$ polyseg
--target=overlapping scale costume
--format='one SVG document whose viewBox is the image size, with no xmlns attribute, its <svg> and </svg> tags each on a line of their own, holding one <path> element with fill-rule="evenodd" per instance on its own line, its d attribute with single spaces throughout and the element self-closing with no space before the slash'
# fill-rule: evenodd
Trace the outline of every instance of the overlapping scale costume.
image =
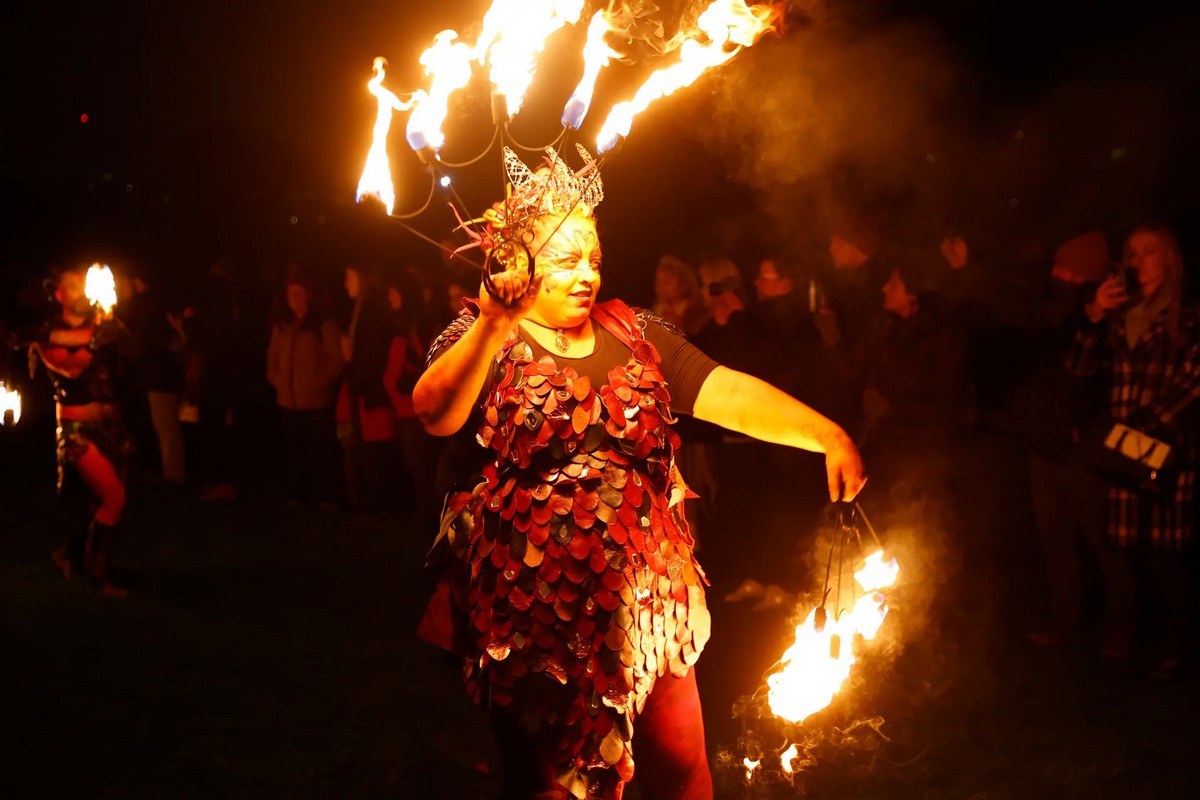
<svg viewBox="0 0 1200 800">
<path fill-rule="evenodd" d="M 478 441 L 495 452 L 473 492 L 459 492 L 450 500 L 451 590 L 467 634 L 467 685 L 479 702 L 509 707 L 529 731 L 554 731 L 557 778 L 575 798 L 618 798 L 633 773 L 635 721 L 659 676 L 685 676 L 709 637 L 710 621 L 704 598 L 704 574 L 692 555 L 692 541 L 679 509 L 668 504 L 683 489 L 672 460 L 679 439 L 671 428 L 670 399 L 655 347 L 640 335 L 640 325 L 628 308 L 614 301 L 603 305 L 633 321 L 631 358 L 609 371 L 606 385 L 598 387 L 548 356 L 535 361 L 530 346 L 513 333 L 495 360 Z M 464 314 L 443 336 L 454 340 L 469 328 L 473 318 Z"/>
</svg>

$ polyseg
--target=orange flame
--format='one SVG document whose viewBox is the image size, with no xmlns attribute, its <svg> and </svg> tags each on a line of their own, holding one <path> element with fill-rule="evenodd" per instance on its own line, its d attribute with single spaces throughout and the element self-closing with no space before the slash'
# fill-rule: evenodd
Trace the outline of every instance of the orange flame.
<svg viewBox="0 0 1200 800">
<path fill-rule="evenodd" d="M 85 295 L 93 304 L 99 307 L 104 314 L 110 314 L 117 301 L 114 277 L 110 267 L 97 263 L 88 268 L 85 280 Z"/>
<path fill-rule="evenodd" d="M 747 757 L 744 757 L 743 762 L 745 769 L 746 779 L 751 780 L 754 773 L 761 763 L 761 759 L 753 761 Z"/>
<path fill-rule="evenodd" d="M 774 714 L 793 723 L 800 722 L 828 706 L 847 678 L 855 661 L 853 644 L 857 635 L 868 641 L 874 638 L 888 611 L 884 596 L 878 590 L 893 584 L 898 573 L 898 566 L 894 559 L 883 563 L 881 550 L 866 558 L 866 566 L 854 574 L 864 592 L 848 612 L 829 617 L 820 631 L 816 623 L 817 608 L 812 610 L 804 622 L 795 629 L 795 643 L 781 657 L 782 669 L 767 677 L 769 706 Z"/>
<path fill-rule="evenodd" d="M 597 151 L 603 153 L 614 147 L 620 138 L 628 135 L 634 117 L 656 100 L 689 85 L 708 69 L 723 64 L 732 58 L 744 47 L 750 46 L 768 29 L 775 12 L 769 5 L 747 6 L 744 0 L 714 0 L 697 19 L 697 26 L 707 39 L 705 44 L 692 37 L 682 43 L 679 63 L 654 72 L 638 90 L 633 99 L 616 104 L 612 109 L 597 138 Z"/>
<path fill-rule="evenodd" d="M 377 98 L 378 107 L 372 142 L 363 171 L 358 184 L 356 198 L 360 203 L 365 196 L 374 196 L 382 202 L 390 215 L 394 207 L 395 195 L 386 146 L 393 110 L 408 110 L 413 103 L 405 103 L 389 90 L 383 87 L 386 67 L 386 59 L 377 56 L 373 63 L 373 76 L 368 85 L 369 91 Z"/>
<path fill-rule="evenodd" d="M 789 775 L 793 773 L 793 761 L 798 757 L 799 753 L 797 745 L 793 743 L 781 756 L 781 766 L 784 772 Z"/>
<path fill-rule="evenodd" d="M 0 381 L 0 425 L 6 424 L 8 412 L 12 412 L 12 422 L 14 425 L 20 420 L 21 412 L 21 399 L 18 391 L 8 389 L 3 381 Z"/>
<path fill-rule="evenodd" d="M 592 100 L 595 84 L 600 72 L 608 63 L 611 58 L 621 55 L 606 44 L 605 37 L 612 27 L 605 12 L 596 12 L 589 24 L 586 42 L 583 51 L 585 68 L 581 80 L 565 106 L 562 117 L 562 126 L 578 129 L 586 116 Z"/>
<path fill-rule="evenodd" d="M 489 67 L 489 77 L 497 93 L 504 97 L 508 116 L 512 117 L 520 110 L 525 95 L 533 79 L 536 58 L 542 51 L 549 36 L 568 24 L 579 21 L 585 4 L 584 0 L 495 0 L 484 17 L 482 31 L 475 50 L 476 59 Z"/>
<path fill-rule="evenodd" d="M 445 30 L 436 35 L 432 46 L 422 53 L 418 62 L 425 67 L 425 74 L 432 79 L 427 92 L 421 91 L 414 93 L 413 100 L 415 106 L 410 116 L 406 132 L 407 141 L 414 150 L 419 151 L 430 148 L 438 152 L 446 142 L 441 127 L 447 115 L 450 95 L 467 84 L 471 77 L 472 49 L 464 43 L 456 42 L 458 35 L 454 30 Z"/>
</svg>

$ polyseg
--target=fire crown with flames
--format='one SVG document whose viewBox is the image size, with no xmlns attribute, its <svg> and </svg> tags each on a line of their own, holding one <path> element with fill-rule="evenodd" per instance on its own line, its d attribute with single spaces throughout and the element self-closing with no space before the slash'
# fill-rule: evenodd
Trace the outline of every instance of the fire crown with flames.
<svg viewBox="0 0 1200 800">
<path fill-rule="evenodd" d="M 358 199 L 376 197 L 392 215 L 396 199 L 386 147 L 393 111 L 409 111 L 405 140 L 432 172 L 441 173 L 444 187 L 450 184 L 439 155 L 446 142 L 443 129 L 452 95 L 469 84 L 477 67 L 486 70 L 492 87 L 492 113 L 498 136 L 521 109 L 537 68 L 537 62 L 550 36 L 569 26 L 585 30 L 582 52 L 583 76 L 565 105 L 562 115 L 563 131 L 579 130 L 588 114 L 599 75 L 614 60 L 623 56 L 607 42 L 616 39 L 629 39 L 628 30 L 639 21 L 636 12 L 614 1 L 587 16 L 585 0 L 492 0 L 474 45 L 463 41 L 455 30 L 441 31 L 420 58 L 429 85 L 408 94 L 405 100 L 384 87 L 386 60 L 376 57 L 368 89 L 378 99 L 373 139 L 357 191 Z M 630 132 L 634 117 L 655 101 L 689 85 L 710 68 L 724 64 L 771 29 L 778 10 L 772 5 L 747 5 L 745 0 L 712 0 L 694 20 L 680 25 L 680 33 L 664 44 L 674 61 L 650 74 L 630 99 L 615 104 L 600 128 L 594 147 L 599 155 L 611 150 Z M 655 8 L 641 3 L 632 9 Z"/>
</svg>

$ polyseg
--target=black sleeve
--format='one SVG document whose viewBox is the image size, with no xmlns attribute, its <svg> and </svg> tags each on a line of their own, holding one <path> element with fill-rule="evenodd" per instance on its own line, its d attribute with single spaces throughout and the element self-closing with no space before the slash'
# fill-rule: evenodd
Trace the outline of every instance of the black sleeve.
<svg viewBox="0 0 1200 800">
<path fill-rule="evenodd" d="M 707 377 L 719 364 L 690 342 L 680 332 L 666 325 L 653 316 L 647 316 L 646 321 L 645 336 L 656 348 L 662 360 L 662 367 L 671 397 L 671 410 L 692 416 L 695 402 L 701 387 Z"/>
</svg>

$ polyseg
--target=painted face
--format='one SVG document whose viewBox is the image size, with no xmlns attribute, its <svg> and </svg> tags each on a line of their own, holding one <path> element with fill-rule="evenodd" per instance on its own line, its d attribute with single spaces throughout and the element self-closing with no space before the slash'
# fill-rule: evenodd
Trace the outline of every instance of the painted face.
<svg viewBox="0 0 1200 800">
<path fill-rule="evenodd" d="M 60 279 L 54 295 L 65 311 L 80 316 L 87 315 L 91 307 L 91 303 L 85 294 L 86 280 L 84 273 L 72 271 L 63 274 Z"/>
<path fill-rule="evenodd" d="M 300 318 L 306 315 L 309 309 L 309 300 L 308 291 L 304 286 L 293 283 L 288 286 L 286 294 L 287 302 L 289 308 L 296 317 Z"/>
<path fill-rule="evenodd" d="M 567 328 L 579 325 L 589 316 L 601 283 L 601 250 L 595 223 L 592 218 L 573 215 L 566 220 L 538 251 L 535 243 L 537 268 L 543 273 L 541 288 L 532 310 L 550 326 Z M 558 218 L 551 218 L 539 224 L 539 240 L 553 231 Z"/>
<path fill-rule="evenodd" d="M 896 313 L 903 313 L 909 309 L 916 298 L 909 291 L 898 270 L 893 270 L 882 288 L 884 310 Z"/>
<path fill-rule="evenodd" d="M 1138 231 L 1131 236 L 1126 244 L 1126 263 L 1137 271 L 1138 281 L 1144 294 L 1148 296 L 1158 289 L 1166 279 L 1166 266 L 1162 244 L 1157 235 L 1149 231 Z"/>
</svg>

